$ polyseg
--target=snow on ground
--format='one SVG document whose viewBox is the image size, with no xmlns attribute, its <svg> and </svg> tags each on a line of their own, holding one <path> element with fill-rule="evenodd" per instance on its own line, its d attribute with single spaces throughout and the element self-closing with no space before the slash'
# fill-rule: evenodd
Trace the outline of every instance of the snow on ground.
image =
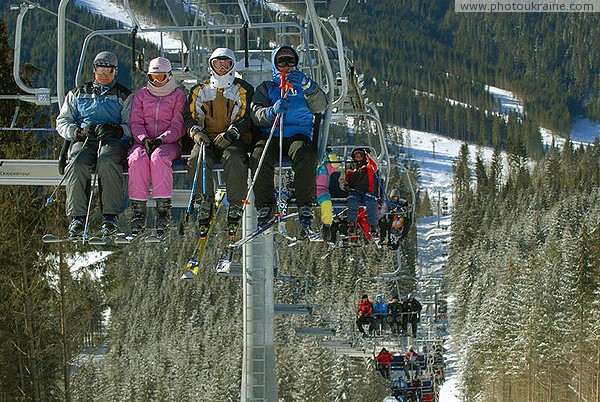
<svg viewBox="0 0 600 402">
<path fill-rule="evenodd" d="M 404 140 L 405 146 L 405 151 L 411 159 L 415 161 L 419 166 L 420 178 L 420 187 L 427 190 L 431 197 L 447 197 L 449 208 L 452 208 L 452 194 L 453 166 L 459 153 L 462 143 L 459 141 L 435 134 L 413 130 L 408 130 Z M 478 151 L 482 152 L 484 160 L 489 161 L 493 154 L 493 149 L 484 147 L 480 148 L 474 145 L 469 145 L 470 161 L 474 169 L 475 157 Z"/>
<path fill-rule="evenodd" d="M 593 143 L 596 138 L 600 136 L 600 122 L 591 120 L 586 118 L 576 120 L 571 129 L 571 140 L 575 142 L 585 144 L 589 144 Z"/>
<path fill-rule="evenodd" d="M 571 128 L 570 139 L 574 145 L 584 145 L 593 144 L 596 138 L 600 136 L 600 122 L 595 121 L 585 118 L 576 120 Z M 547 148 L 553 144 L 558 147 L 562 147 L 566 141 L 566 139 L 553 134 L 551 130 L 541 127 L 540 126 L 540 131 L 542 138 L 542 142 Z"/>
<path fill-rule="evenodd" d="M 85 271 L 89 274 L 91 279 L 100 279 L 102 276 L 102 269 L 95 270 L 83 269 L 89 266 L 93 265 L 103 260 L 113 252 L 109 251 L 89 251 L 75 253 L 66 258 L 65 262 L 73 278 L 76 280 L 80 279 Z M 56 287 L 58 286 L 59 278 L 58 270 L 55 272 L 48 272 L 47 274 L 50 285 Z M 48 254 L 47 259 L 55 266 L 59 267 L 59 256 L 56 254 Z"/>
<path fill-rule="evenodd" d="M 517 114 L 522 115 L 523 113 L 523 106 L 521 101 L 510 91 L 499 88 L 493 86 L 487 85 L 486 90 L 493 96 L 496 101 L 500 101 L 501 105 L 501 112 L 505 114 L 511 114 L 516 112 Z"/>
<path fill-rule="evenodd" d="M 88 8 L 91 12 L 120 22 L 127 27 L 133 27 L 133 23 L 126 12 L 124 8 L 113 0 L 75 0 L 74 4 L 78 6 Z M 176 33 L 162 35 L 162 41 L 164 49 L 182 49 L 184 46 L 182 42 L 178 37 Z M 158 45 L 161 43 L 161 32 L 143 32 L 137 34 L 142 38 Z M 134 15 L 140 24 L 140 28 L 144 28 L 149 29 L 155 26 L 140 15 Z"/>
<path fill-rule="evenodd" d="M 426 190 L 432 198 L 440 196 L 447 197 L 450 208 L 452 210 L 452 191 L 453 167 L 461 146 L 461 142 L 438 135 L 421 131 L 407 130 L 404 139 L 405 151 L 408 156 L 418 163 L 420 176 L 420 188 Z M 449 230 L 451 223 L 450 216 L 439 217 L 435 215 L 419 219 L 417 223 L 417 230 L 419 253 L 418 264 L 421 276 L 440 277 L 444 272 L 444 267 L 447 261 L 446 253 L 450 238 Z M 448 366 L 447 380 L 441 388 L 440 397 L 440 402 L 452 402 L 460 400 L 458 374 L 455 369 L 457 359 L 450 342 L 445 342 L 448 350 L 445 354 Z M 593 143 L 594 139 L 600 135 L 600 123 L 585 119 L 581 119 L 574 123 L 571 134 L 571 138 L 574 142 L 586 144 Z M 490 86 L 490 92 L 497 94 L 503 103 L 503 110 L 516 110 L 522 113 L 522 107 L 517 99 L 508 91 L 501 90 Z M 494 151 L 489 148 L 481 148 L 485 160 L 489 161 Z M 470 163 L 474 163 L 477 147 L 470 144 Z M 540 129 L 545 141 L 551 141 L 552 133 L 548 130 Z M 564 143 L 564 139 L 555 138 L 555 142 L 560 146 Z M 450 306 L 453 298 L 449 297 L 448 302 Z"/>
</svg>

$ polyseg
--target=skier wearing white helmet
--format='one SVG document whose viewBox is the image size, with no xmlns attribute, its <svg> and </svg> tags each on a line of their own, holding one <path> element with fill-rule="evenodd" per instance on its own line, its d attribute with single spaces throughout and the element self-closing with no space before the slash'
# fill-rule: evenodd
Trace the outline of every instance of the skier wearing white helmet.
<svg viewBox="0 0 600 402">
<path fill-rule="evenodd" d="M 250 104 L 254 91 L 253 87 L 247 82 L 235 76 L 235 56 L 232 50 L 225 48 L 216 48 L 209 58 L 210 79 L 191 88 L 188 98 L 189 107 L 184 115 L 187 131 L 194 140 L 195 144 L 188 163 L 193 175 L 197 165 L 201 144 L 205 144 L 206 168 L 206 194 L 197 193 L 195 201 L 199 206 L 198 222 L 201 236 L 205 236 L 214 210 L 214 185 L 212 175 L 212 166 L 221 159 L 224 168 L 225 180 L 229 208 L 227 217 L 229 236 L 236 236 L 243 210 L 242 205 L 247 189 L 248 155 L 252 148 L 252 126 L 250 114 Z M 198 175 L 197 188 L 203 189 L 202 175 Z"/>
</svg>

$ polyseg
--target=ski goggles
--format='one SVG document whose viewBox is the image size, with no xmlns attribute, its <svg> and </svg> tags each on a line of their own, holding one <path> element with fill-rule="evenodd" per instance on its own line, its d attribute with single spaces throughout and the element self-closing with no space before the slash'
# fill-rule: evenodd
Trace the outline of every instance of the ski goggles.
<svg viewBox="0 0 600 402">
<path fill-rule="evenodd" d="M 211 66 L 214 71 L 221 75 L 228 73 L 233 67 L 233 61 L 228 57 L 224 56 L 220 56 L 211 60 Z"/>
<path fill-rule="evenodd" d="M 96 74 L 103 75 L 110 75 L 115 73 L 116 71 L 115 67 L 99 66 L 95 66 L 94 71 Z"/>
<path fill-rule="evenodd" d="M 275 62 L 276 67 L 280 68 L 281 67 L 293 67 L 297 66 L 297 62 L 295 58 L 291 56 L 282 56 L 284 57 L 277 58 Z"/>
<path fill-rule="evenodd" d="M 147 75 L 149 83 L 156 85 L 157 84 L 161 84 L 167 81 L 170 76 L 171 73 L 148 73 Z"/>
</svg>

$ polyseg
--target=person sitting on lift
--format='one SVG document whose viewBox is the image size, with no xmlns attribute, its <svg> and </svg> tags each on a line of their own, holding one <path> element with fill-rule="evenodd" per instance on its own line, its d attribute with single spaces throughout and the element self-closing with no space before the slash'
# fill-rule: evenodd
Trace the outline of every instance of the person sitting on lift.
<svg viewBox="0 0 600 402">
<path fill-rule="evenodd" d="M 216 48 L 209 58 L 211 78 L 191 88 L 188 97 L 189 106 L 184 115 L 187 130 L 195 143 L 188 162 L 190 174 L 194 174 L 199 162 L 206 163 L 206 183 L 203 183 L 202 174 L 198 174 L 197 187 L 201 191 L 196 191 L 194 198 L 199 207 L 198 222 L 201 237 L 206 235 L 214 212 L 215 194 L 213 175 L 213 165 L 219 161 L 223 163 L 224 177 L 229 205 L 227 216 L 228 234 L 232 237 L 236 235 L 243 213 L 243 201 L 246 195 L 248 170 L 248 153 L 253 147 L 253 137 L 250 113 L 250 105 L 254 90 L 251 84 L 235 76 L 236 68 L 236 60 L 233 50 L 226 48 Z M 204 148 L 204 156 L 200 152 L 202 143 Z M 201 192 L 204 186 L 207 193 Z"/>
<path fill-rule="evenodd" d="M 332 184 L 337 187 L 338 180 L 331 181 L 333 176 L 341 174 L 341 162 L 336 152 L 330 151 L 317 168 L 316 186 L 317 190 L 317 201 L 321 208 L 322 234 L 323 239 L 334 244 L 336 240 L 336 231 L 333 226 L 334 214 L 331 191 Z"/>
<path fill-rule="evenodd" d="M 373 303 L 373 313 L 376 323 L 376 327 L 379 333 L 382 334 L 385 323 L 385 318 L 388 313 L 388 304 L 383 298 L 383 294 L 378 294 L 375 299 L 375 303 Z"/>
<path fill-rule="evenodd" d="M 402 321 L 402 304 L 399 300 L 398 295 L 393 295 L 391 300 L 388 304 L 388 314 L 386 320 L 391 330 L 392 334 L 396 335 L 400 333 L 401 329 Z"/>
<path fill-rule="evenodd" d="M 116 82 L 119 61 L 114 53 L 107 51 L 102 51 L 95 56 L 93 63 L 94 80 L 86 83 L 68 92 L 56 120 L 56 129 L 60 136 L 71 142 L 65 174 L 66 194 L 66 214 L 72 218 L 67 232 L 73 238 L 83 235 L 89 221 L 88 210 L 91 205 L 90 200 L 92 193 L 90 189 L 92 173 L 96 173 L 98 178 L 100 208 L 103 218 L 101 229 L 101 236 L 110 236 L 117 232 L 119 225 L 118 216 L 122 210 L 123 177 L 123 169 L 127 156 L 127 150 L 131 144 L 130 118 L 131 104 L 131 90 Z"/>
<path fill-rule="evenodd" d="M 378 366 L 378 369 L 384 379 L 390 379 L 390 365 L 394 357 L 384 346 L 379 353 L 375 358 Z"/>
<path fill-rule="evenodd" d="M 170 223 L 173 188 L 173 176 L 172 161 L 181 156 L 180 140 L 185 134 L 183 114 L 187 104 L 185 92 L 181 89 L 172 73 L 172 65 L 168 59 L 161 57 L 150 60 L 147 78 L 149 83 L 134 94 L 131 113 L 131 128 L 134 145 L 129 149 L 128 164 L 129 168 L 128 193 L 133 213 L 131 224 L 132 235 L 136 236 L 145 230 L 146 222 L 147 201 L 149 197 L 150 180 L 152 183 L 152 194 L 156 202 L 156 233 L 158 237 L 164 236 Z"/>
<path fill-rule="evenodd" d="M 347 201 L 348 209 L 348 235 L 352 238 L 356 236 L 356 224 L 358 217 L 359 208 L 361 204 L 366 206 L 368 222 L 370 229 L 370 233 L 372 237 L 377 237 L 378 221 L 378 212 L 377 195 L 378 188 L 377 172 L 378 168 L 376 162 L 368 156 L 365 148 L 356 148 L 351 152 L 352 160 L 348 165 L 344 173 L 340 178 L 340 183 L 342 187 L 348 190 L 348 197 Z"/>
<path fill-rule="evenodd" d="M 271 59 L 272 63 L 272 80 L 263 82 L 257 87 L 252 100 L 252 115 L 254 123 L 261 129 L 262 137 L 257 143 L 249 161 L 253 174 L 258 170 L 261 156 L 265 153 L 262 165 L 259 170 L 254 189 L 255 200 L 259 227 L 265 227 L 275 217 L 276 201 L 274 195 L 274 167 L 279 156 L 280 135 L 282 137 L 282 153 L 290 157 L 296 178 L 295 193 L 301 227 L 300 238 L 308 238 L 312 233 L 312 221 L 314 217 L 312 207 L 316 200 L 316 171 L 318 159 L 313 145 L 315 114 L 324 112 L 328 106 L 327 96 L 315 81 L 309 78 L 299 67 L 299 56 L 295 49 L 288 45 L 281 45 L 273 50 Z M 269 136 L 273 140 L 266 147 Z"/>
<path fill-rule="evenodd" d="M 372 335 L 374 331 L 375 327 L 375 321 L 373 315 L 372 303 L 369 299 L 367 294 L 363 294 L 359 304 L 358 317 L 356 321 L 356 324 L 364 339 L 369 336 L 364 331 L 363 325 L 367 323 L 369 324 L 369 334 Z"/>
<path fill-rule="evenodd" d="M 392 250 L 397 250 L 399 246 L 400 241 L 407 236 L 411 226 L 410 205 L 406 199 L 400 197 L 398 189 L 394 189 L 390 194 L 386 212 L 380 220 L 381 240 L 381 244 L 383 244 L 387 241 L 388 248 Z"/>
</svg>

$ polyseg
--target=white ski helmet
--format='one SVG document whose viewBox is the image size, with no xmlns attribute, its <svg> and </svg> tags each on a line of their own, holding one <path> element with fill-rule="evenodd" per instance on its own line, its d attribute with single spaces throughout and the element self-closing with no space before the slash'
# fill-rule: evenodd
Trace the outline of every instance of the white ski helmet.
<svg viewBox="0 0 600 402">
<path fill-rule="evenodd" d="M 236 62 L 235 56 L 232 50 L 225 48 L 216 48 L 213 52 L 209 58 L 209 67 L 211 74 L 211 78 L 210 80 L 212 85 L 218 88 L 227 88 L 231 86 L 235 78 Z M 230 59 L 232 63 L 230 69 L 225 74 L 219 75 L 215 70 L 213 66 L 213 59 Z"/>
</svg>

